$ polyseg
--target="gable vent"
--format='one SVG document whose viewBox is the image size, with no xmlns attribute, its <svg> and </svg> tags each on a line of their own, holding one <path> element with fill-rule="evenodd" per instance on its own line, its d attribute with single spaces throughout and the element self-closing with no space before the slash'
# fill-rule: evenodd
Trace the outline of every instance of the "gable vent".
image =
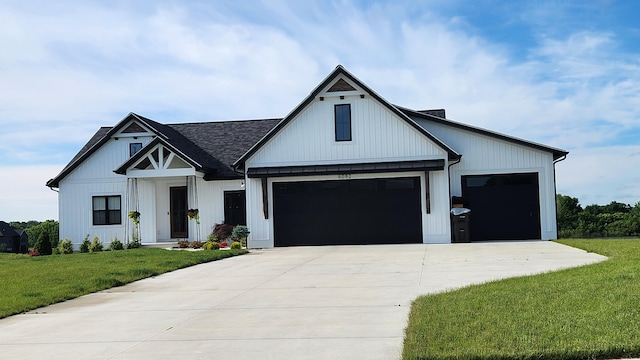
<svg viewBox="0 0 640 360">
<path fill-rule="evenodd" d="M 140 125 L 135 122 L 132 122 L 127 128 L 122 131 L 122 133 L 141 133 L 146 132 Z"/>
<path fill-rule="evenodd" d="M 331 88 L 327 90 L 327 92 L 331 92 L 350 91 L 355 91 L 356 89 L 343 79 L 339 79 Z"/>
</svg>

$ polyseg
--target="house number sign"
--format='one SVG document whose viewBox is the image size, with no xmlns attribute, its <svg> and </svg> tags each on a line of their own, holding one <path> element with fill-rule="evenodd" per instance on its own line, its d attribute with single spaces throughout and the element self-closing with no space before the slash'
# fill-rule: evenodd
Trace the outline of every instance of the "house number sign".
<svg viewBox="0 0 640 360">
<path fill-rule="evenodd" d="M 347 174 L 338 174 L 338 179 L 351 179 L 351 174 L 345 173 Z"/>
</svg>

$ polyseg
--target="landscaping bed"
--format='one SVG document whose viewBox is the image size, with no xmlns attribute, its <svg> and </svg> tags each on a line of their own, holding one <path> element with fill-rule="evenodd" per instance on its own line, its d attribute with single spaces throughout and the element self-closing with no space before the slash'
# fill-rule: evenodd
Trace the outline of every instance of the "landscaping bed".
<svg viewBox="0 0 640 360">
<path fill-rule="evenodd" d="M 420 297 L 413 303 L 404 342 L 403 359 L 605 359 L 629 357 L 640 357 L 640 267 L 640 241 L 636 239 L 574 240 L 557 241 L 561 243 L 608 256 L 609 260 L 601 263 L 539 275 L 509 279 L 468 287 L 451 292 Z"/>
</svg>

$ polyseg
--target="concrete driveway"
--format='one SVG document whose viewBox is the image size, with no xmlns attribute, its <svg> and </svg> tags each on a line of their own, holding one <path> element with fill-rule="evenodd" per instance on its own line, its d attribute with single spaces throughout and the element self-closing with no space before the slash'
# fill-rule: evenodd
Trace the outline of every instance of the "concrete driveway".
<svg viewBox="0 0 640 360">
<path fill-rule="evenodd" d="M 398 359 L 401 355 L 403 335 L 411 303 L 418 295 L 437 292 L 491 280 L 543 272 L 602 261 L 606 257 L 546 241 L 462 244 L 300 247 L 257 250 L 247 255 L 192 267 L 0 320 L 0 358 L 13 359 L 331 359 Z"/>
</svg>

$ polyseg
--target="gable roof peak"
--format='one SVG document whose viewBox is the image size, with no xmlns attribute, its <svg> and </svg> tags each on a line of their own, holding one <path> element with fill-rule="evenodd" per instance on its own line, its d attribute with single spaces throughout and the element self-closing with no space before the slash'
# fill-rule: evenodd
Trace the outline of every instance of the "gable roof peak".
<svg viewBox="0 0 640 360">
<path fill-rule="evenodd" d="M 243 169 L 245 161 L 263 146 L 299 114 L 310 104 L 314 101 L 319 94 L 325 89 L 339 76 L 343 76 L 365 93 L 369 95 L 401 119 L 403 120 L 446 152 L 449 160 L 455 160 L 460 159 L 461 155 L 427 131 L 408 116 L 369 87 L 343 67 L 342 65 L 338 64 L 335 69 L 316 86 L 305 99 L 288 114 L 259 141 L 255 144 L 236 161 L 231 165 L 236 169 Z"/>
</svg>

